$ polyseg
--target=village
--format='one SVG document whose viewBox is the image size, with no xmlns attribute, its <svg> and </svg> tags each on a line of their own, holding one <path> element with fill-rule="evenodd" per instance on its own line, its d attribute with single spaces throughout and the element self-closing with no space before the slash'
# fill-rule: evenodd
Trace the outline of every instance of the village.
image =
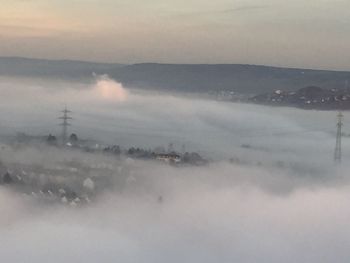
<svg viewBox="0 0 350 263">
<path fill-rule="evenodd" d="M 68 128 L 71 124 L 67 121 L 73 119 L 67 114 L 71 112 L 64 108 L 62 118 L 62 134 L 57 136 L 50 134 L 46 136 L 33 136 L 22 133 L 6 138 L 6 142 L 2 143 L 0 149 L 0 185 L 19 193 L 29 198 L 37 200 L 45 204 L 59 203 L 74 207 L 88 204 L 105 191 L 122 189 L 126 185 L 130 184 L 135 181 L 133 174 L 133 163 L 137 160 L 148 162 L 154 162 L 175 167 L 200 166 L 208 164 L 208 160 L 204 159 L 201 155 L 195 152 L 187 152 L 183 144 L 181 153 L 174 150 L 174 146 L 171 142 L 167 147 L 157 147 L 153 149 L 145 149 L 138 147 L 123 148 L 118 145 L 108 145 L 92 140 L 80 139 L 76 133 L 71 133 L 68 137 Z M 26 158 L 30 159 L 35 156 L 39 158 L 32 161 L 16 161 L 15 155 L 30 152 Z M 161 196 L 157 196 L 157 200 L 162 200 Z"/>
</svg>

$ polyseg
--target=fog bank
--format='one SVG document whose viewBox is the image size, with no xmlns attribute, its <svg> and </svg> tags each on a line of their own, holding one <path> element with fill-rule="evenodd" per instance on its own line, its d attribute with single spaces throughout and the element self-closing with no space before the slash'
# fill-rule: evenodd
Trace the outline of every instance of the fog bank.
<svg viewBox="0 0 350 263">
<path fill-rule="evenodd" d="M 1 176 L 7 171 L 20 176 L 18 180 L 29 178 L 34 189 L 42 189 L 46 185 L 60 184 L 78 191 L 87 191 L 85 181 L 88 177 L 93 183 L 91 201 L 83 205 L 68 203 L 61 199 L 56 202 L 41 201 L 50 195 L 49 191 L 21 192 L 14 186 L 0 185 L 0 251 L 3 262 L 192 262 L 306 262 L 348 262 L 350 235 L 348 228 L 350 188 L 347 159 L 350 155 L 348 137 L 343 138 L 344 163 L 335 167 L 332 160 L 335 141 L 335 112 L 304 111 L 290 108 L 276 108 L 183 97 L 177 94 L 165 94 L 138 91 L 121 85 L 106 76 L 99 76 L 92 84 L 58 81 L 45 83 L 33 80 L 0 78 L 0 132 L 1 136 L 0 155 Z M 123 156 L 84 152 L 76 149 L 65 149 L 44 144 L 17 144 L 8 142 L 18 131 L 33 135 L 61 134 L 58 117 L 65 104 L 72 110 L 73 120 L 69 131 L 77 133 L 79 138 L 95 140 L 102 144 L 115 144 L 125 147 L 153 148 L 174 143 L 175 150 L 179 151 L 184 143 L 188 151 L 197 151 L 213 161 L 204 166 L 172 166 L 161 162 L 136 160 Z M 345 116 L 344 133 L 348 130 Z"/>
</svg>

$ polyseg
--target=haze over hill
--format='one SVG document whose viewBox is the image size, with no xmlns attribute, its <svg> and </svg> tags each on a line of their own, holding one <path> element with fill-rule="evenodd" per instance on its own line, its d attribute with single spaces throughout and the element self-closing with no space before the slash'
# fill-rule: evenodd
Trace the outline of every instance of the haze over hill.
<svg viewBox="0 0 350 263">
<path fill-rule="evenodd" d="M 19 76 L 30 77 L 51 78 L 74 79 L 80 79 L 90 77 L 93 75 L 91 73 L 102 74 L 123 66 L 119 64 L 97 63 L 91 62 L 68 60 L 53 60 L 37 59 L 14 57 L 0 57 L 0 75 L 5 76 Z"/>
<path fill-rule="evenodd" d="M 92 78 L 93 74 L 106 74 L 127 86 L 132 88 L 153 89 L 168 91 L 193 92 L 209 92 L 226 90 L 233 91 L 244 94 L 258 94 L 264 92 L 269 92 L 277 89 L 281 89 L 289 91 L 296 90 L 308 86 L 318 86 L 322 88 L 346 88 L 350 79 L 350 72 L 340 71 L 315 70 L 305 69 L 282 68 L 265 66 L 234 64 L 212 64 L 208 65 L 194 64 L 164 64 L 150 63 L 127 65 L 89 62 L 62 60 L 61 61 L 10 57 L 2 57 L 0 60 L 0 75 L 5 76 L 19 76 L 49 78 L 76 79 L 80 80 Z"/>
</svg>

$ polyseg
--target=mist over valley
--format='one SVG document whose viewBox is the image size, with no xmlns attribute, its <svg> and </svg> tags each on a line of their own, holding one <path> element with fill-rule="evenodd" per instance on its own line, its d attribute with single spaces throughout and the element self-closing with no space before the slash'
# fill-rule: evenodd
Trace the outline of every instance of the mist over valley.
<svg viewBox="0 0 350 263">
<path fill-rule="evenodd" d="M 281 108 L 223 101 L 187 96 L 182 93 L 151 91 L 125 86 L 107 75 L 96 75 L 92 81 L 5 76 L 0 78 L 1 162 L 0 210 L 2 215 L 0 222 L 0 251 L 5 262 L 76 262 L 113 262 L 117 259 L 126 262 L 236 262 L 330 262 L 336 253 L 339 262 L 346 262 L 349 255 L 347 245 L 349 234 L 346 227 L 350 211 L 347 204 L 349 183 L 347 176 L 350 140 L 343 136 L 343 164 L 337 167 L 333 161 L 336 125 L 335 111 L 309 111 L 286 107 Z M 176 164 L 155 156 L 151 158 L 135 154 L 136 148 L 154 153 L 162 149 L 166 155 L 169 147 L 183 159 L 184 152 L 197 153 L 209 162 L 202 165 L 185 163 Z M 67 132 L 77 134 L 81 147 L 69 145 L 61 146 L 59 140 L 62 132 L 59 117 L 64 106 L 73 112 Z M 51 146 L 47 141 L 49 133 L 57 138 L 57 144 Z M 345 114 L 343 134 L 348 133 Z M 330 235 L 334 237 L 331 247 L 327 240 Z M 118 145 L 118 153 L 111 146 Z"/>
</svg>

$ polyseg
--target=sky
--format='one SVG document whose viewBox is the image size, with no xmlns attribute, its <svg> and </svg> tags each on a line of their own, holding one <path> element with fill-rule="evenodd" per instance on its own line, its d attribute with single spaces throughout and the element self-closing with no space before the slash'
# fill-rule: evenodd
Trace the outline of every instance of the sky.
<svg viewBox="0 0 350 263">
<path fill-rule="evenodd" d="M 345 55 L 350 52 L 350 2 L 345 0 L 218 0 L 214 1 L 202 0 L 147 0 L 2 0 L 0 14 L 0 56 L 18 56 L 57 59 L 73 59 L 93 61 L 123 63 L 155 62 L 168 63 L 239 63 L 297 67 L 350 70 L 350 62 Z"/>
</svg>

